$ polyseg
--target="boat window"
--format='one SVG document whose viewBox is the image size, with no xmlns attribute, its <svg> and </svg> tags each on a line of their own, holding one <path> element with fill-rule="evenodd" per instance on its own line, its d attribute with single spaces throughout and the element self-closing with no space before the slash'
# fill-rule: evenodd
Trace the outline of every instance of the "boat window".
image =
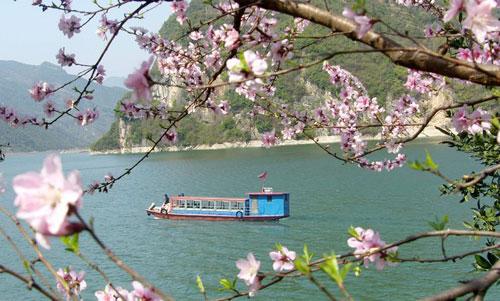
<svg viewBox="0 0 500 301">
<path fill-rule="evenodd" d="M 177 203 L 178 201 L 177 207 L 181 208 L 185 208 L 185 200 L 178 200 Z"/>
<path fill-rule="evenodd" d="M 193 208 L 199 209 L 200 207 L 200 201 L 195 201 L 197 200 L 193 201 Z"/>
<path fill-rule="evenodd" d="M 208 209 L 214 209 L 215 202 L 213 201 L 208 201 Z"/>
<path fill-rule="evenodd" d="M 186 208 L 193 208 L 193 200 L 187 200 L 186 203 Z"/>
<path fill-rule="evenodd" d="M 238 202 L 238 209 L 243 210 L 244 208 L 244 203 L 242 202 Z"/>
<path fill-rule="evenodd" d="M 216 201 L 216 209 L 224 209 L 223 207 L 223 203 L 225 202 L 220 201 Z"/>
<path fill-rule="evenodd" d="M 239 202 L 231 202 L 231 209 L 234 210 L 238 210 L 239 208 Z"/>
<path fill-rule="evenodd" d="M 230 209 L 229 208 L 230 203 L 226 201 L 222 202 L 222 209 L 226 210 Z"/>
<path fill-rule="evenodd" d="M 201 204 L 201 208 L 203 209 L 207 209 L 209 208 L 208 205 L 209 202 L 207 201 L 202 201 Z"/>
</svg>

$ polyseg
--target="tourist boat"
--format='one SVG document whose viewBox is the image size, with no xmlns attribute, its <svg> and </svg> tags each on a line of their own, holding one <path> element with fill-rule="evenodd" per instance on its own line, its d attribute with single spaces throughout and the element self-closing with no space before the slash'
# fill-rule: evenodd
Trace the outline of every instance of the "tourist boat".
<svg viewBox="0 0 500 301">
<path fill-rule="evenodd" d="M 262 188 L 261 192 L 255 192 L 247 193 L 245 198 L 206 197 L 188 196 L 181 194 L 177 196 L 171 196 L 165 195 L 165 200 L 161 206 L 157 206 L 153 203 L 146 211 L 148 215 L 152 215 L 156 218 L 173 219 L 184 219 L 215 220 L 219 221 L 224 220 L 259 221 L 278 220 L 289 216 L 289 193 L 281 192 L 273 192 L 272 188 Z"/>
</svg>

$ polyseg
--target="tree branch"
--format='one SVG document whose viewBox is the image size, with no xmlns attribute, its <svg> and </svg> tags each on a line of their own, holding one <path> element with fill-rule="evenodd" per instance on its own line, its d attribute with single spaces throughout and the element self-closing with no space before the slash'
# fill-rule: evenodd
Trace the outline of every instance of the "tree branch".
<svg viewBox="0 0 500 301">
<path fill-rule="evenodd" d="M 496 261 L 498 262 L 492 267 L 490 271 L 486 273 L 483 277 L 472 280 L 464 284 L 430 297 L 424 299 L 421 301 L 437 301 L 454 300 L 459 297 L 463 296 L 470 293 L 475 293 L 476 296 L 483 296 L 490 286 L 500 279 L 500 261 Z"/>
<path fill-rule="evenodd" d="M 485 85 L 500 86 L 500 67 L 491 65 L 474 64 L 444 56 L 437 53 L 418 48 L 412 51 L 399 51 L 389 52 L 385 51 L 384 54 L 394 63 L 409 68 L 422 71 L 434 73 L 454 78 L 457 78 Z M 322 26 L 327 27 L 335 31 L 346 32 L 351 32 L 345 35 L 351 39 L 367 45 L 375 49 L 381 49 L 402 48 L 404 47 L 387 37 L 372 30 L 368 32 L 361 38 L 357 38 L 355 31 L 356 29 L 356 24 L 349 20 L 341 16 L 332 14 L 325 10 L 311 5 L 290 0 L 268 0 L 264 1 L 256 0 L 235 0 L 241 5 L 246 5 L 253 4 L 259 7 L 305 19 Z"/>
</svg>

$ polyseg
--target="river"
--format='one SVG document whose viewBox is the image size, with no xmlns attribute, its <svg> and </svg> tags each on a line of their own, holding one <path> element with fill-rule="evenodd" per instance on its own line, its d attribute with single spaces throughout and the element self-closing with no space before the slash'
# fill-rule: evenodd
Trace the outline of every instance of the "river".
<svg viewBox="0 0 500 301">
<path fill-rule="evenodd" d="M 209 151 L 193 151 L 153 154 L 130 175 L 118 182 L 109 192 L 85 196 L 82 214 L 87 218 L 94 217 L 96 230 L 103 240 L 125 261 L 178 300 L 201 300 L 195 281 L 197 275 L 201 276 L 211 298 L 225 295 L 217 291 L 218 279 L 225 277 L 232 279 L 238 272 L 234 262 L 252 251 L 262 263 L 262 271 L 272 271 L 271 262 L 268 253 L 278 242 L 299 253 L 306 242 L 311 251 L 319 255 L 334 251 L 338 254 L 350 251 L 347 245 L 347 229 L 350 225 L 368 227 L 380 232 L 383 240 L 390 242 L 414 233 L 431 230 L 427 223 L 436 216 L 449 215 L 451 227 L 463 228 L 462 222 L 471 215 L 470 209 L 474 204 L 460 204 L 457 197 L 441 197 L 438 188 L 441 181 L 433 176 L 404 167 L 392 172 L 371 172 L 334 160 L 315 146 L 291 146 L 268 149 L 240 149 Z M 175 194 L 183 192 L 187 195 L 241 197 L 246 192 L 258 190 L 260 185 L 257 175 L 265 170 L 269 174 L 266 184 L 279 191 L 288 191 L 291 195 L 291 216 L 277 223 L 264 223 L 185 221 L 156 220 L 146 215 L 144 210 L 152 202 L 160 203 L 163 193 Z M 349 276 L 345 285 L 356 300 L 412 300 L 433 294 L 456 285 L 457 281 L 477 276 L 466 272 L 471 271 L 472 257 L 455 263 L 427 264 L 407 263 L 377 271 L 372 267 L 363 270 L 360 277 Z M 138 159 L 140 155 L 90 155 L 86 153 L 62 154 L 64 170 L 80 169 L 84 184 L 88 184 L 109 172 L 116 176 Z M 480 167 L 474 160 L 443 145 L 421 142 L 407 147 L 406 152 L 411 160 L 423 158 L 427 149 L 446 175 L 456 176 Z M 254 300 L 323 300 L 321 293 L 306 280 L 294 278 L 258 293 Z M 93 292 L 105 286 L 101 277 L 65 250 L 57 239 L 52 239 L 53 247 L 46 255 L 59 267 L 71 264 L 74 268 L 86 270 L 88 287 L 82 294 L 84 300 L 94 300 Z M 46 153 L 10 154 L 6 161 L 0 164 L 0 170 L 9 182 L 16 174 L 40 169 Z M 131 289 L 129 277 L 109 262 L 88 235 L 83 234 L 80 242 L 83 254 L 99 262 L 106 273 L 120 286 Z M 0 300 L 40 300 L 40 295 L 25 290 L 22 284 L 5 275 L 0 275 Z M 400 256 L 438 257 L 440 253 L 439 239 L 426 239 L 400 249 Z M 482 243 L 466 238 L 448 238 L 448 254 L 478 248 Z M 17 256 L 2 239 L 0 262 L 23 272 L 22 265 L 16 262 Z M 7 192 L 0 197 L 2 205 L 13 211 L 13 191 L 9 186 Z M 500 300 L 500 293 L 498 287 L 493 287 L 488 300 Z M 0 225 L 10 231 L 14 228 L 3 216 Z M 333 284 L 320 277 L 339 296 Z M 16 241 L 23 242 L 19 236 L 12 235 Z"/>
</svg>

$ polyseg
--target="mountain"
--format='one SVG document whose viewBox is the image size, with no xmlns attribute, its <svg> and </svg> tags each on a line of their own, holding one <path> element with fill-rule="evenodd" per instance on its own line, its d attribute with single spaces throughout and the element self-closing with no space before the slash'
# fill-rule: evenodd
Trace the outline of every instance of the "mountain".
<svg viewBox="0 0 500 301">
<path fill-rule="evenodd" d="M 103 83 L 104 86 L 110 87 L 114 87 L 123 88 L 125 89 L 125 85 L 124 84 L 125 78 L 121 77 L 113 76 L 109 76 L 111 77 L 106 77 Z"/>
<path fill-rule="evenodd" d="M 259 138 L 260 134 L 275 128 L 278 132 L 281 128 L 279 121 L 268 117 L 258 116 L 252 118 L 246 117 L 253 104 L 236 93 L 233 89 L 226 89 L 223 96 L 218 99 L 228 99 L 232 112 L 226 116 L 216 118 L 201 110 L 183 120 L 177 129 L 179 135 L 178 144 L 184 146 L 249 140 Z M 379 104 L 388 106 L 396 99 L 408 92 L 404 86 L 408 72 L 406 68 L 396 65 L 380 53 L 354 53 L 346 55 L 340 55 L 329 60 L 332 65 L 340 65 L 360 79 L 366 87 L 370 96 L 377 98 Z M 320 64 L 313 67 L 281 76 L 275 82 L 276 91 L 274 101 L 281 103 L 300 111 L 315 107 L 324 102 L 326 92 L 335 95 L 339 92 L 330 82 L 328 74 L 322 70 Z M 92 147 L 96 150 L 102 150 L 119 147 L 144 146 L 149 144 L 148 137 L 158 137 L 162 130 L 159 122 L 154 120 L 138 121 L 128 121 L 118 117 L 109 132 Z M 418 9 L 400 6 L 389 0 L 365 1 L 370 16 L 382 19 L 392 28 L 397 28 L 398 32 L 418 36 L 422 35 L 422 24 L 428 24 L 432 21 L 427 14 Z M 335 51 L 365 50 L 369 48 L 342 36 L 326 38 L 319 42 L 306 38 L 297 40 L 294 47 L 296 55 L 293 61 L 284 66 L 284 69 L 322 57 Z M 187 12 L 188 18 L 193 26 L 199 25 L 200 21 L 209 20 L 215 16 L 214 10 L 202 0 L 191 0 Z M 159 32 L 162 37 L 185 44 L 188 27 L 179 25 L 173 15 L 164 24 Z M 454 84 L 453 88 L 446 91 L 449 95 L 459 95 L 460 99 L 467 99 L 471 96 L 481 94 L 481 88 L 471 85 Z M 181 108 L 183 94 L 173 89 L 160 94 L 169 96 L 165 102 Z M 311 24 L 305 29 L 304 36 L 324 36 L 329 34 L 329 30 L 319 25 Z M 340 14 L 344 7 L 356 1 L 330 1 L 329 8 Z M 294 21 L 291 17 L 278 14 L 280 28 L 278 32 Z M 438 39 L 419 41 L 434 50 L 445 41 Z M 375 24 L 375 30 L 382 32 L 391 31 L 383 24 Z M 319 7 L 324 7 L 325 1 L 314 0 L 310 2 Z M 399 41 L 403 39 L 396 34 L 391 34 L 391 38 Z M 316 131 L 311 135 L 326 135 L 326 131 Z M 224 23 L 224 19 L 218 19 L 214 27 Z M 158 74 L 157 70 L 153 69 L 153 74 Z"/>
<path fill-rule="evenodd" d="M 86 148 L 105 133 L 114 119 L 114 107 L 117 101 L 125 92 L 123 88 L 93 85 L 91 89 L 95 89 L 93 100 L 82 100 L 81 109 L 97 107 L 101 116 L 94 123 L 84 127 L 78 125 L 75 119 L 67 117 L 62 118 L 47 130 L 34 126 L 28 126 L 14 129 L 4 122 L 0 120 L 0 145 L 10 144 L 9 151 L 37 151 L 63 149 Z M 37 81 L 45 81 L 56 86 L 63 84 L 74 79 L 74 75 L 69 74 L 59 66 L 46 62 L 39 65 L 30 65 L 12 61 L 0 61 L 0 105 L 12 107 L 21 115 L 34 115 L 43 117 L 43 102 L 39 103 L 34 101 L 30 96 L 28 91 Z M 62 108 L 67 99 L 74 97 L 75 93 L 71 88 L 76 87 L 83 87 L 85 80 L 81 79 L 49 98 L 56 103 L 56 107 Z"/>
</svg>

